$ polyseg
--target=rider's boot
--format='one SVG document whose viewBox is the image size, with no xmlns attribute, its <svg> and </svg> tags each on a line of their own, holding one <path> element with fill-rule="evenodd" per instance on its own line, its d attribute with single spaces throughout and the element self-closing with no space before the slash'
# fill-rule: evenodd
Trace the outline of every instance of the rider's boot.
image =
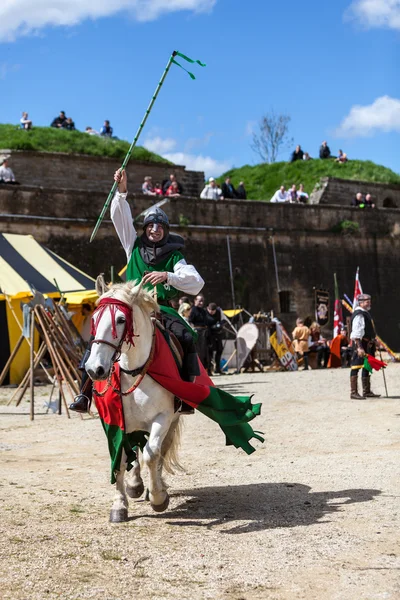
<svg viewBox="0 0 400 600">
<path fill-rule="evenodd" d="M 86 413 L 89 411 L 92 399 L 93 388 L 91 380 L 86 372 L 87 371 L 83 371 L 82 377 L 81 388 L 80 393 L 74 398 L 74 402 L 70 404 L 69 409 L 76 412 L 81 413 Z"/>
</svg>

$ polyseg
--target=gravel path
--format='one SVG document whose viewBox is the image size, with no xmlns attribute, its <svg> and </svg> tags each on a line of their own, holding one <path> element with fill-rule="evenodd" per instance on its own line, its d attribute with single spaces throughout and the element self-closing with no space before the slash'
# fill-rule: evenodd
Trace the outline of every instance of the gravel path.
<svg viewBox="0 0 400 600">
<path fill-rule="evenodd" d="M 0 599 L 5 600 L 165 599 L 278 600 L 397 600 L 400 596 L 399 500 L 400 494 L 399 462 L 400 366 L 391 364 L 386 370 L 390 399 L 351 401 L 348 396 L 348 370 L 252 374 L 219 377 L 217 384 L 233 393 L 254 392 L 256 401 L 263 401 L 263 413 L 254 426 L 265 433 L 266 442 L 251 456 L 226 446 L 220 428 L 199 414 L 185 418 L 181 457 L 186 472 L 169 478 L 171 500 L 168 511 L 157 515 L 145 501 L 130 501 L 130 522 L 118 525 L 107 522 L 114 492 L 109 483 L 109 462 L 105 438 L 99 420 L 44 414 L 41 401 L 49 395 L 48 387 L 36 388 L 38 413 L 33 423 L 29 421 L 26 402 L 22 408 L 3 406 L 12 390 L 0 389 Z M 373 375 L 374 390 L 384 394 L 382 374 Z"/>
</svg>

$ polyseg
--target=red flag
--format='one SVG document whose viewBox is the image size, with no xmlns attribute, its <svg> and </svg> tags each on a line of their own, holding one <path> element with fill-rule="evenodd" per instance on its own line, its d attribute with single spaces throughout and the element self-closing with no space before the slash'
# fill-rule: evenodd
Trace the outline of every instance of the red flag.
<svg viewBox="0 0 400 600">
<path fill-rule="evenodd" d="M 357 267 L 356 275 L 355 280 L 354 294 L 353 301 L 353 311 L 358 305 L 358 296 L 363 293 L 359 278 L 359 267 Z"/>
<path fill-rule="evenodd" d="M 339 295 L 339 290 L 336 276 L 336 272 L 334 275 L 335 294 L 334 313 L 334 321 L 333 338 L 340 334 L 343 327 L 343 319 L 342 306 Z"/>
<path fill-rule="evenodd" d="M 373 369 L 377 371 L 378 371 L 382 368 L 385 368 L 387 365 L 387 363 L 377 359 L 371 355 L 368 355 L 368 362 Z"/>
</svg>

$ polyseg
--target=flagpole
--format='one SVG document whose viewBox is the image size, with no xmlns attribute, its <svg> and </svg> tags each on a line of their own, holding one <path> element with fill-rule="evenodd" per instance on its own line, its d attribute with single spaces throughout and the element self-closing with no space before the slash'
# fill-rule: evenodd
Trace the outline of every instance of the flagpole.
<svg viewBox="0 0 400 600">
<path fill-rule="evenodd" d="M 177 51 L 173 51 L 169 59 L 161 78 L 158 83 L 158 84 L 136 133 L 122 164 L 120 170 L 124 170 L 126 167 L 146 122 L 168 73 L 175 56 L 177 55 Z M 93 241 L 98 231 L 111 202 L 117 188 L 118 182 L 115 181 L 110 191 L 96 224 L 91 236 L 90 241 L 91 243 Z"/>
</svg>

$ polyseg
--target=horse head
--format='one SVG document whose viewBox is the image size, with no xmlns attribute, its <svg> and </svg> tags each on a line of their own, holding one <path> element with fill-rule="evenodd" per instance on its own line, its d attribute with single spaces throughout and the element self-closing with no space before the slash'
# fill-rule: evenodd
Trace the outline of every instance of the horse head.
<svg viewBox="0 0 400 600">
<path fill-rule="evenodd" d="M 87 372 L 92 380 L 103 380 L 109 377 L 113 363 L 121 358 L 121 366 L 126 369 L 133 370 L 146 361 L 151 348 L 152 332 L 151 314 L 158 311 L 158 306 L 152 295 L 144 290 L 141 284 L 137 285 L 135 281 L 122 284 L 116 284 L 100 297 L 97 307 L 92 316 L 92 333 L 94 337 L 92 343 L 90 356 L 85 366 Z"/>
</svg>

